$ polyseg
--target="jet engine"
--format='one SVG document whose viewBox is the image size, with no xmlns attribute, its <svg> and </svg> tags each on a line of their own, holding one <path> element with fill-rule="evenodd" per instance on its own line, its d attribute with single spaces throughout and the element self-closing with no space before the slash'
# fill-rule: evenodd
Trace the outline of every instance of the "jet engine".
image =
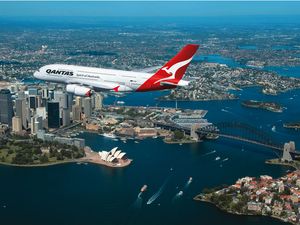
<svg viewBox="0 0 300 225">
<path fill-rule="evenodd" d="M 70 93 L 72 93 L 78 96 L 83 96 L 90 97 L 92 94 L 92 90 L 90 88 L 74 84 L 68 84 L 66 87 L 66 91 Z"/>
</svg>

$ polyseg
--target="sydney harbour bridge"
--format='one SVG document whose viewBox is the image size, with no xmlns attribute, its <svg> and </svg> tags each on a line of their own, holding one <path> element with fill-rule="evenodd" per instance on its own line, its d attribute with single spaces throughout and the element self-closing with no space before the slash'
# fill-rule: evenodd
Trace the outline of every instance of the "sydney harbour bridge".
<svg viewBox="0 0 300 225">
<path fill-rule="evenodd" d="M 257 128 L 246 123 L 231 121 L 233 122 L 221 122 L 195 129 L 195 133 L 202 139 L 208 138 L 211 139 L 219 137 L 235 141 L 243 142 L 260 146 L 272 149 L 278 151 L 283 151 L 284 143 L 279 141 L 279 139 L 267 132 L 259 128 Z M 156 122 L 155 125 L 162 128 L 172 130 L 178 130 L 182 131 L 186 134 L 191 135 L 191 128 L 183 127 L 173 123 Z M 300 152 L 297 151 L 293 154 L 300 155 Z"/>
</svg>

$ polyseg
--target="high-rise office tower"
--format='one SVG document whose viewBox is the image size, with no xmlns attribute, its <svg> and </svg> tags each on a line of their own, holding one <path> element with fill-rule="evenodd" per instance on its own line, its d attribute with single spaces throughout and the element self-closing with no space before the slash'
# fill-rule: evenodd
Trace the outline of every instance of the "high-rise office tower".
<svg viewBox="0 0 300 225">
<path fill-rule="evenodd" d="M 49 92 L 48 88 L 44 88 L 43 90 L 42 88 L 42 98 L 47 99 L 49 99 Z"/>
<path fill-rule="evenodd" d="M 16 133 L 21 132 L 22 130 L 22 122 L 21 117 L 17 116 L 14 116 L 12 119 L 12 131 Z"/>
<path fill-rule="evenodd" d="M 75 98 L 75 105 L 80 106 L 78 107 L 82 107 L 82 97 L 78 96 Z"/>
<path fill-rule="evenodd" d="M 62 121 L 62 125 L 65 126 L 71 125 L 70 124 L 70 110 L 68 108 L 64 108 L 66 109 L 63 109 Z"/>
<path fill-rule="evenodd" d="M 59 102 L 48 102 L 48 128 L 58 128 L 60 127 L 60 123 L 59 108 Z"/>
<path fill-rule="evenodd" d="M 82 113 L 81 107 L 77 105 L 73 105 L 72 108 L 72 120 L 75 121 L 80 121 L 81 119 L 81 111 Z"/>
<path fill-rule="evenodd" d="M 20 98 L 18 95 L 18 97 L 15 101 L 15 108 L 16 116 L 17 116 L 21 119 L 22 127 L 25 129 L 27 129 L 28 125 L 27 126 L 26 108 L 27 104 L 26 106 L 26 99 L 24 98 Z"/>
<path fill-rule="evenodd" d="M 83 98 L 83 110 L 85 117 L 86 118 L 90 118 L 92 114 L 91 99 L 90 97 L 86 97 L 88 98 Z"/>
<path fill-rule="evenodd" d="M 11 127 L 12 126 L 13 108 L 13 104 L 10 91 L 7 89 L 3 89 L 1 90 L 0 91 L 0 122 L 6 124 L 7 124 Z"/>
<path fill-rule="evenodd" d="M 97 93 L 95 95 L 95 110 L 101 110 L 102 108 L 103 100 L 103 96 L 101 94 Z"/>
<path fill-rule="evenodd" d="M 35 110 L 37 107 L 37 99 L 35 95 L 30 95 L 29 98 L 29 102 L 28 100 L 29 104 L 29 108 Z"/>
</svg>

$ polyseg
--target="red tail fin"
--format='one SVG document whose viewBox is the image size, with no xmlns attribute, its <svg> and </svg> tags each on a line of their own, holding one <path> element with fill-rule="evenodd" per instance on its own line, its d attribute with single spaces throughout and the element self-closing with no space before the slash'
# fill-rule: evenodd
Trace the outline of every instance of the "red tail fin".
<svg viewBox="0 0 300 225">
<path fill-rule="evenodd" d="M 187 68 L 191 61 L 199 46 L 200 45 L 192 44 L 188 44 L 178 53 L 151 77 L 137 89 L 137 91 L 158 90 L 163 88 L 160 84 L 160 82 L 164 81 L 170 83 L 176 84 L 181 80 L 185 73 Z"/>
</svg>

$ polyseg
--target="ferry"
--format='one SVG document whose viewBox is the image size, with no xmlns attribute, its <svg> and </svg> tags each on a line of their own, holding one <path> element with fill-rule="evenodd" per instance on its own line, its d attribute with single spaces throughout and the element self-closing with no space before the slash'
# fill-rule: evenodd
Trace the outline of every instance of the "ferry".
<svg viewBox="0 0 300 225">
<path fill-rule="evenodd" d="M 143 186 L 140 191 L 143 192 L 145 192 L 146 191 L 148 186 L 147 185 L 143 185 Z"/>
<path fill-rule="evenodd" d="M 191 183 L 193 179 L 191 176 L 188 181 L 188 183 Z"/>
<path fill-rule="evenodd" d="M 221 158 L 219 156 L 214 159 L 217 161 L 221 159 Z"/>
</svg>

